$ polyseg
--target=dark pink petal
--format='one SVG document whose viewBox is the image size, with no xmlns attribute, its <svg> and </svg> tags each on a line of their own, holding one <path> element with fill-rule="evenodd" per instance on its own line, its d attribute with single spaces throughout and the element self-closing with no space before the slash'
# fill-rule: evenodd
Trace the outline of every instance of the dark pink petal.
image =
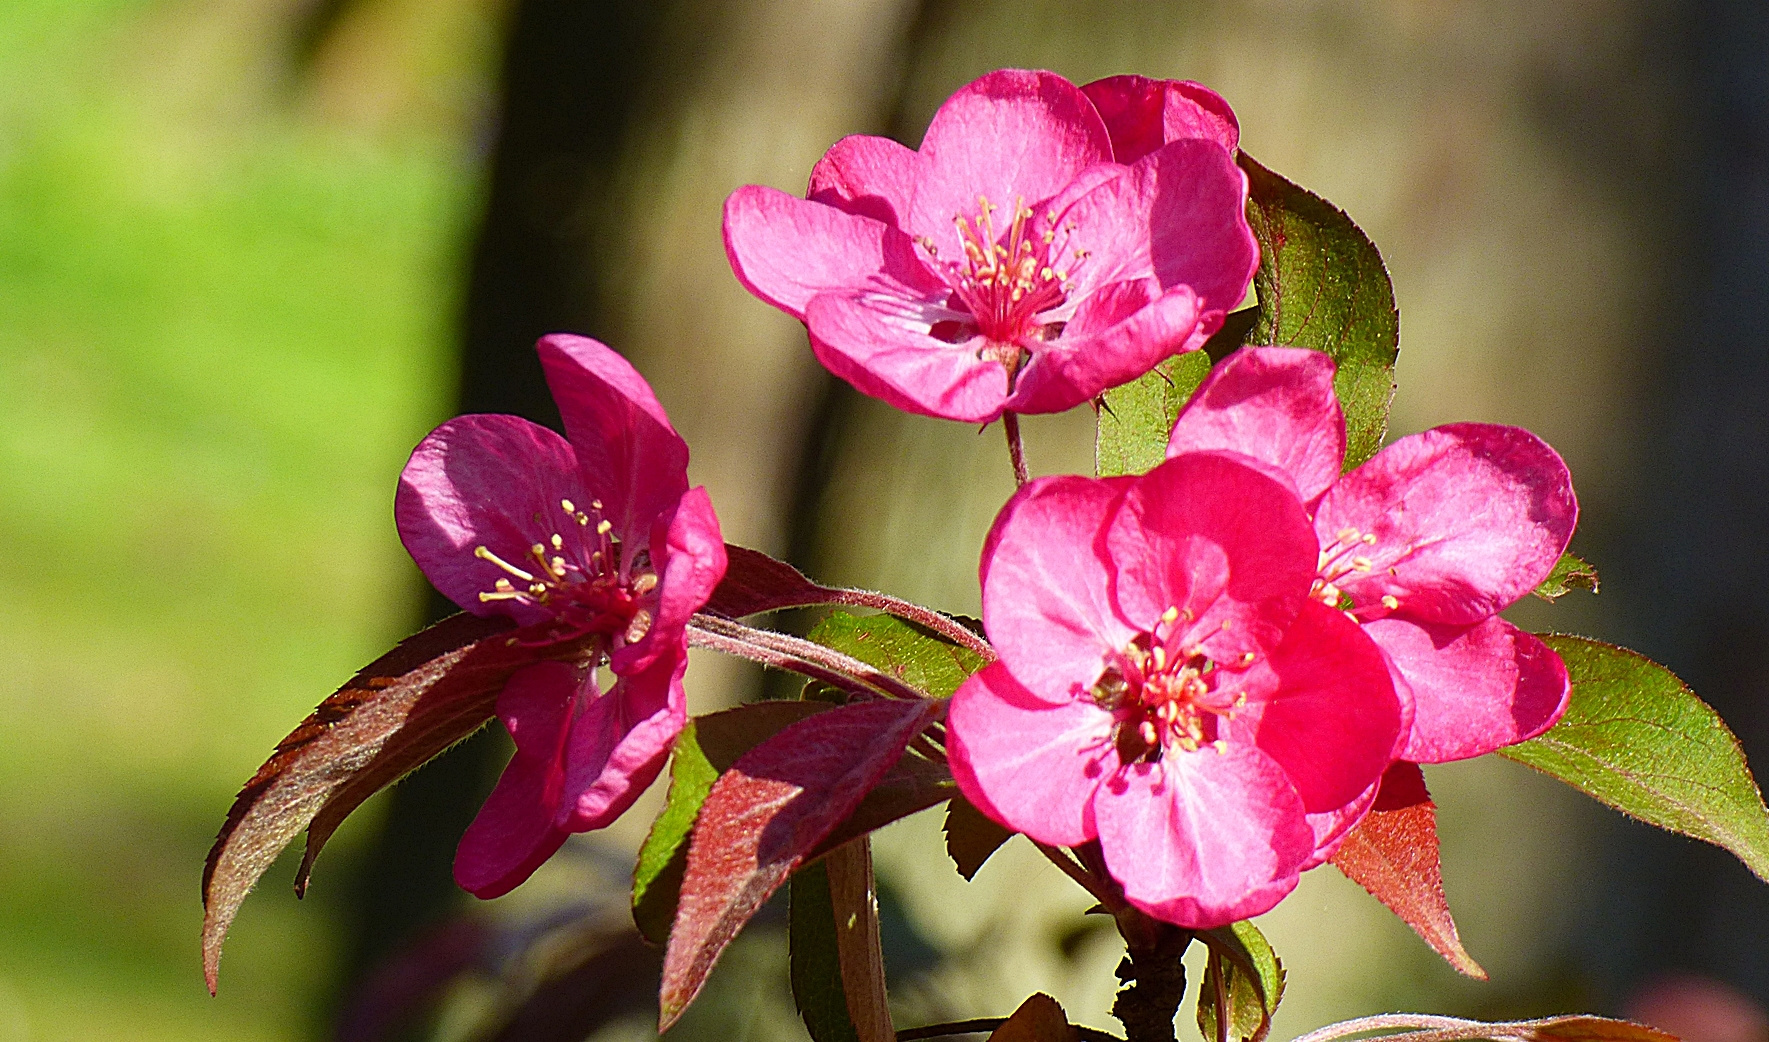
<svg viewBox="0 0 1769 1042">
<path fill-rule="evenodd" d="M 402 473 L 395 501 L 395 520 L 403 544 L 433 586 L 464 609 L 479 615 L 508 615 L 525 625 L 552 617 L 546 609 L 513 601 L 480 602 L 478 594 L 492 591 L 497 580 L 511 577 L 503 569 L 474 555 L 481 544 L 510 564 L 521 567 L 534 543 L 544 543 L 562 518 L 560 500 L 588 503 L 592 497 L 581 482 L 577 458 L 571 446 L 556 433 L 518 417 L 502 415 L 468 415 L 444 423 L 419 443 Z"/>
<path fill-rule="evenodd" d="M 1133 905 L 1162 920 L 1197 929 L 1214 928 L 1267 911 L 1296 886 L 1300 868 L 1313 851 L 1314 841 L 1301 803 L 1280 766 L 1256 748 L 1230 742 L 1218 749 L 1208 746 L 1189 753 L 1169 748 L 1157 764 L 1137 763 L 1097 788 L 1092 806 L 1106 863 Z"/>
<path fill-rule="evenodd" d="M 871 293 L 827 293 L 812 299 L 805 316 L 814 354 L 824 366 L 862 392 L 908 412 L 968 422 L 987 422 L 999 417 L 1009 394 L 1007 370 L 999 361 L 979 359 L 980 338 L 961 344 L 948 343 L 928 335 L 932 319 L 905 301 Z"/>
<path fill-rule="evenodd" d="M 1195 138 L 1214 141 L 1232 153 L 1238 146 L 1238 123 L 1228 103 L 1212 90 L 1191 81 L 1159 80 L 1133 75 L 1122 75 L 1095 81 L 1081 88 L 1099 112 L 1110 135 L 1116 161 L 1128 164 L 1174 140 Z"/>
<path fill-rule="evenodd" d="M 683 631 L 691 616 L 703 607 L 726 572 L 726 549 L 708 493 L 702 486 L 689 490 L 671 510 L 656 519 L 650 539 L 650 556 L 659 579 L 653 596 L 640 605 L 652 615 L 648 630 L 639 642 L 616 649 L 611 656 L 610 666 L 617 674 L 632 674 L 646 667 L 660 654 L 681 654 L 684 638 Z"/>
<path fill-rule="evenodd" d="M 812 169 L 806 198 L 847 212 L 872 218 L 900 229 L 909 213 L 910 200 L 925 168 L 925 160 L 919 153 L 891 139 L 867 135 L 853 135 L 843 139 L 830 148 Z"/>
<path fill-rule="evenodd" d="M 1244 457 L 1223 453 L 1191 453 L 1166 461 L 1133 483 L 1112 521 L 1106 537 L 1117 581 L 1113 593 L 1122 616 L 1147 630 L 1171 607 L 1181 616 L 1171 646 L 1201 644 L 1218 663 L 1235 661 L 1248 652 L 1263 654 L 1274 646 L 1305 598 L 1315 570 L 1318 546 L 1301 503 L 1285 478 Z"/>
<path fill-rule="evenodd" d="M 1410 737 L 1402 752 L 1403 759 L 1418 763 L 1438 763 L 1473 757 L 1532 738 L 1551 727 L 1564 712 L 1570 692 L 1569 676 L 1560 657 L 1537 638 L 1496 617 L 1465 627 L 1413 623 L 1398 616 L 1365 623 L 1364 630 L 1386 651 L 1412 688 L 1415 710 Z"/>
<path fill-rule="evenodd" d="M 586 489 L 602 502 L 601 516 L 609 521 L 626 554 L 634 553 L 648 535 L 653 518 L 674 504 L 687 489 L 688 448 L 672 426 L 647 382 L 622 356 L 595 340 L 565 333 L 543 336 L 536 348 L 574 450 Z M 562 523 L 559 503 L 555 502 L 543 517 Z M 580 498 L 574 501 L 580 510 L 587 509 Z"/>
<path fill-rule="evenodd" d="M 1374 535 L 1376 541 L 1357 550 L 1370 563 L 1369 571 L 1350 571 L 1335 581 L 1367 618 L 1386 595 L 1396 598 L 1402 616 L 1433 623 L 1472 624 L 1496 613 L 1530 591 L 1546 577 L 1566 547 L 1576 523 L 1577 506 L 1567 468 L 1556 452 L 1534 435 L 1520 428 L 1471 423 L 1447 425 L 1399 439 L 1341 480 L 1322 498 L 1315 523 L 1324 547 L 1346 531 Z"/>
<path fill-rule="evenodd" d="M 1140 301 L 1149 301 L 1148 289 L 1153 279 L 1115 283 L 1088 297 L 1058 340 L 1038 345 L 1004 405 L 1010 411 L 1028 414 L 1059 412 L 1089 400 L 1106 390 L 1135 379 L 1172 354 L 1199 348 L 1221 322 L 1201 323 L 1200 304 L 1189 287 L 1177 286 L 1143 306 L 1133 308 Z M 1128 311 L 1112 325 L 1106 321 Z"/>
<path fill-rule="evenodd" d="M 561 662 L 547 662 L 525 668 L 513 675 L 497 700 L 498 715 L 515 741 L 516 751 L 494 789 L 463 836 L 453 865 L 457 884 L 482 899 L 498 897 L 520 884 L 560 847 L 568 833 L 554 824 L 566 783 L 563 752 L 578 684 L 573 670 Z"/>
<path fill-rule="evenodd" d="M 570 832 L 588 831 L 610 824 L 638 798 L 657 776 L 677 735 L 686 723 L 685 695 L 681 682 L 687 663 L 686 647 L 675 653 L 661 655 L 642 671 L 618 678 L 610 690 L 593 700 L 573 724 L 566 749 L 565 795 L 555 824 Z"/>
<path fill-rule="evenodd" d="M 1290 475 L 1306 505 L 1313 506 L 1339 476 L 1345 452 L 1345 426 L 1343 412 L 1334 393 L 1334 363 L 1319 351 L 1281 347 L 1250 347 L 1239 350 L 1213 368 L 1181 412 L 1171 434 L 1167 454 L 1171 456 L 1198 450 L 1227 450 L 1256 458 Z"/>
<path fill-rule="evenodd" d="M 1119 766 L 1113 743 L 1114 718 L 1085 697 L 1054 705 L 1027 691 L 999 661 L 971 676 L 951 698 L 947 750 L 953 775 L 965 797 L 1002 823 L 1045 843 L 1073 846 L 1095 837 L 1090 805 L 1096 787 Z"/>
<path fill-rule="evenodd" d="M 800 320 L 813 297 L 826 292 L 873 292 L 907 300 L 943 300 L 949 291 L 943 282 L 926 268 L 909 236 L 877 220 L 817 202 L 799 199 L 774 189 L 754 185 L 740 188 L 727 199 L 724 210 L 724 237 L 728 259 L 737 278 L 751 293 Z"/>
<path fill-rule="evenodd" d="M 977 217 L 980 195 L 997 208 L 996 232 L 1005 233 L 1017 205 L 1037 207 L 1058 194 L 1086 168 L 1112 159 L 1110 140 L 1095 108 L 1073 84 L 1054 73 L 999 69 L 972 82 L 951 96 L 934 115 L 919 150 L 926 162 L 905 229 L 934 240 L 942 257 L 958 258 L 964 256 L 953 221 L 956 216 Z"/>
<path fill-rule="evenodd" d="M 1103 530 L 1133 478 L 1098 480 L 1067 476 L 1036 479 L 1019 490 L 1001 510 L 985 542 L 980 569 L 985 630 L 1015 678 L 1040 699 L 1060 704 L 1085 694 L 1104 668 L 1106 654 L 1121 648 L 1138 630 L 1115 613 L 1110 594 L 1112 575 L 1103 544 Z"/>
<path fill-rule="evenodd" d="M 1379 780 L 1345 806 L 1327 811 L 1306 814 L 1306 818 L 1315 836 L 1315 850 L 1301 868 L 1304 872 L 1331 860 L 1351 832 L 1372 809 L 1383 786 Z"/>
<path fill-rule="evenodd" d="M 1391 762 L 1397 740 L 1411 716 L 1390 681 L 1387 662 L 1373 641 L 1345 614 L 1312 600 L 1305 602 L 1266 665 L 1277 677 L 1277 691 L 1267 702 L 1252 702 L 1226 726 L 1231 739 L 1254 743 L 1283 766 L 1308 812 L 1316 814 L 1345 806 L 1378 781 Z"/>
<path fill-rule="evenodd" d="M 1230 311 L 1242 302 L 1258 262 L 1258 247 L 1245 216 L 1248 189 L 1246 175 L 1235 164 L 1230 154 L 1211 142 L 1184 140 L 1165 145 L 1079 198 L 1059 218 L 1067 234 L 1057 242 L 1066 258 L 1083 249 L 1089 256 L 1069 262 L 1068 273 L 1074 293 L 1084 296 L 1095 288 L 1114 282 L 1154 275 L 1163 287 L 1190 286 L 1199 297 L 1203 311 Z"/>
</svg>

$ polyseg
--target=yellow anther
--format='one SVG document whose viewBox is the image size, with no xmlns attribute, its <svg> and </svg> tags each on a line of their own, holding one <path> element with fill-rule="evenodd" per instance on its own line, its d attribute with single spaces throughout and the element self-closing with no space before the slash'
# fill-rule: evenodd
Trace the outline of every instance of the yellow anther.
<svg viewBox="0 0 1769 1042">
<path fill-rule="evenodd" d="M 1244 707 L 1247 702 L 1247 695 L 1245 691 L 1237 693 L 1233 702 L 1233 706 L 1238 709 Z"/>
<path fill-rule="evenodd" d="M 1352 527 L 1347 527 L 1340 530 L 1336 533 L 1336 539 L 1341 542 L 1348 542 L 1356 539 L 1360 536 L 1358 530 Z"/>
<path fill-rule="evenodd" d="M 603 508 L 603 503 L 598 499 L 592 499 L 591 504 L 592 511 L 600 512 Z"/>
<path fill-rule="evenodd" d="M 635 613 L 624 634 L 626 643 L 631 644 L 635 643 L 642 639 L 649 630 L 653 619 L 649 611 L 641 610 Z"/>
<path fill-rule="evenodd" d="M 563 543 L 562 535 L 555 533 L 550 538 L 550 542 L 553 549 L 558 550 L 562 549 Z"/>
<path fill-rule="evenodd" d="M 1244 667 L 1253 663 L 1256 658 L 1256 653 L 1252 651 L 1247 651 L 1242 654 L 1240 661 L 1240 665 Z"/>
<path fill-rule="evenodd" d="M 1177 620 L 1180 615 L 1180 609 L 1176 606 L 1171 606 L 1164 611 L 1160 617 L 1160 621 L 1167 624 L 1171 624 Z"/>
<path fill-rule="evenodd" d="M 565 577 L 566 573 L 566 562 L 563 557 L 555 556 L 551 562 L 551 570 L 556 577 L 561 578 Z"/>
<path fill-rule="evenodd" d="M 1352 558 L 1351 564 L 1353 569 L 1362 572 L 1368 572 L 1372 570 L 1373 564 L 1369 558 L 1364 556 L 1357 556 Z"/>
<path fill-rule="evenodd" d="M 1361 541 L 1367 545 L 1374 545 L 1377 541 L 1376 535 L 1372 533 L 1363 535 Z"/>
<path fill-rule="evenodd" d="M 642 595 L 648 592 L 656 586 L 659 580 L 655 573 L 645 572 L 634 578 L 633 585 L 634 592 Z"/>
<path fill-rule="evenodd" d="M 1381 603 L 1390 610 L 1396 610 L 1399 606 L 1398 598 L 1391 594 L 1381 596 Z"/>
<path fill-rule="evenodd" d="M 560 502 L 562 509 L 568 514 L 576 514 L 576 507 L 572 500 L 563 498 Z"/>
<path fill-rule="evenodd" d="M 1152 648 L 1153 660 L 1157 671 L 1163 671 L 1166 667 L 1166 654 L 1165 649 L 1162 645 L 1157 645 Z"/>
<path fill-rule="evenodd" d="M 612 525 L 610 521 L 603 519 L 597 524 L 596 528 L 598 535 L 607 535 L 612 529 Z"/>
<path fill-rule="evenodd" d="M 1225 740 L 1219 739 L 1212 743 L 1212 747 L 1218 755 L 1226 755 L 1228 751 L 1228 746 Z"/>
<path fill-rule="evenodd" d="M 582 512 L 580 512 L 575 515 L 576 522 L 581 526 L 587 526 L 589 522 L 588 515 Z"/>
<path fill-rule="evenodd" d="M 1140 725 L 1138 729 L 1139 735 L 1146 744 L 1153 745 L 1157 743 L 1158 735 L 1157 729 L 1153 723 L 1145 720 Z"/>
</svg>

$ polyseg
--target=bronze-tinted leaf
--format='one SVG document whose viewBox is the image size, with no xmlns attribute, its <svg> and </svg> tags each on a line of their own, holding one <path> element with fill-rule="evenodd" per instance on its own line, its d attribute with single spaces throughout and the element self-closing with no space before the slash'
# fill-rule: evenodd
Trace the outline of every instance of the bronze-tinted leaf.
<svg viewBox="0 0 1769 1042">
<path fill-rule="evenodd" d="M 703 610 L 732 619 L 768 611 L 827 602 L 832 591 L 813 582 L 790 565 L 761 552 L 726 543 L 727 570 Z"/>
<path fill-rule="evenodd" d="M 1396 914 L 1460 973 L 1479 980 L 1488 979 L 1485 971 L 1463 948 L 1443 890 L 1434 803 L 1430 800 L 1418 765 L 1402 762 L 1391 767 L 1383 779 L 1381 792 L 1370 813 L 1346 838 L 1331 862 Z"/>
<path fill-rule="evenodd" d="M 985 815 L 961 795 L 953 798 L 949 804 L 943 828 L 946 836 L 946 849 L 961 876 L 968 881 L 973 879 L 987 859 L 1015 833 Z"/>
<path fill-rule="evenodd" d="M 1048 994 L 1036 993 L 1023 1002 L 1019 1008 L 989 1036 L 989 1042 L 1072 1042 L 1079 1037 L 1059 1003 Z"/>
<path fill-rule="evenodd" d="M 701 988 L 722 950 L 767 898 L 852 811 L 900 758 L 907 744 L 945 709 L 942 701 L 879 700 L 835 708 L 789 726 L 745 755 L 712 786 L 694 826 L 676 919 L 670 933 L 660 997 L 660 1032 L 676 1021 Z"/>
<path fill-rule="evenodd" d="M 285 739 L 238 795 L 208 857 L 203 880 L 204 905 L 203 948 L 205 976 L 211 991 L 215 989 L 222 944 L 227 930 L 246 894 L 299 831 L 313 824 L 297 890 L 301 889 L 317 852 L 338 823 L 368 797 L 476 730 L 494 715 L 497 695 L 516 669 L 544 659 L 570 660 L 584 655 L 589 640 L 547 643 L 545 631 L 511 630 L 509 620 L 461 614 L 413 636 L 357 674 Z"/>
</svg>

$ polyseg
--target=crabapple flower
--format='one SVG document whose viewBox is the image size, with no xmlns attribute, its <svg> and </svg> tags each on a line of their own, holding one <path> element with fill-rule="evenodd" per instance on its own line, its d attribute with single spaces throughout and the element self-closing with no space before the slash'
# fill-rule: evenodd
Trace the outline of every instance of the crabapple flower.
<svg viewBox="0 0 1769 1042">
<path fill-rule="evenodd" d="M 727 200 L 723 222 L 727 253 L 736 276 L 754 295 L 805 323 L 818 361 L 863 392 L 912 413 L 983 423 L 1007 413 L 1061 412 L 1140 375 L 1171 354 L 1200 347 L 1244 296 L 1257 260 L 1257 247 L 1245 218 L 1247 183 L 1223 137 L 1235 124 L 1225 103 L 1194 104 L 1198 136 L 1178 138 L 1130 159 L 1114 155 L 1114 136 L 1088 93 L 1053 73 L 1000 69 L 963 87 L 939 108 L 918 150 L 881 137 L 858 135 L 839 140 L 813 169 L 805 200 L 762 186 L 741 187 Z M 1100 90 L 1127 129 L 1147 110 L 1127 87 Z M 1148 142 L 1129 129 L 1125 140 L 1140 149 Z"/>
<path fill-rule="evenodd" d="M 480 615 L 507 615 L 523 627 L 520 638 L 543 644 L 589 637 L 613 681 L 603 691 L 594 670 L 546 660 L 513 675 L 498 699 L 497 712 L 516 744 L 516 754 L 459 844 L 454 871 L 458 884 L 482 898 L 500 896 L 525 880 L 571 833 L 600 828 L 619 816 L 656 777 L 685 719 L 686 624 L 724 575 L 727 554 L 705 488 L 688 489 L 686 448 L 643 378 L 619 354 L 588 338 L 558 334 L 543 338 L 537 348 L 569 438 L 512 415 L 468 415 L 444 423 L 418 445 L 401 477 L 394 512 L 403 543 L 430 582 L 464 609 Z"/>
<path fill-rule="evenodd" d="M 1316 848 L 1312 816 L 1339 812 L 1377 783 L 1409 721 L 1410 707 L 1396 691 L 1381 653 L 1353 621 L 1309 596 L 1320 548 L 1303 505 L 1282 475 L 1233 453 L 1199 452 L 1178 457 L 1135 479 L 1043 478 L 1025 485 L 1004 507 L 986 541 L 981 565 L 984 625 L 1001 658 L 967 680 L 950 702 L 948 750 L 953 776 L 968 799 L 997 820 L 1042 842 L 1071 846 L 1098 839 L 1107 866 L 1132 904 L 1159 918 L 1192 928 L 1212 928 L 1268 910 L 1293 888 Z"/>
<path fill-rule="evenodd" d="M 1521 428 L 1477 423 L 1450 424 L 1398 439 L 1350 473 L 1340 475 L 1346 441 L 1344 416 L 1333 390 L 1334 364 L 1322 353 L 1295 348 L 1253 347 L 1236 352 L 1213 370 L 1178 417 L 1167 450 L 1171 458 L 1199 451 L 1234 451 L 1286 474 L 1308 508 L 1321 547 L 1311 594 L 1318 602 L 1344 609 L 1384 651 L 1399 685 L 1410 690 L 1414 706 L 1411 728 L 1396 751 L 1396 759 L 1429 764 L 1472 757 L 1534 737 L 1551 727 L 1564 711 L 1571 689 L 1564 663 L 1542 641 L 1496 616 L 1546 578 L 1565 549 L 1576 524 L 1577 506 L 1568 469 L 1551 447 Z M 1354 821 L 1323 836 L 1323 857 Z"/>
</svg>

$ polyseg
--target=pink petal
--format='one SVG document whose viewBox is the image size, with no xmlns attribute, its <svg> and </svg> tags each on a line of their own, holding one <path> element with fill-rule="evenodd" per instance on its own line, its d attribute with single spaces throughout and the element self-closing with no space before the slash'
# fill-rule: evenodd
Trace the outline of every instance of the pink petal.
<svg viewBox="0 0 1769 1042">
<path fill-rule="evenodd" d="M 537 348 L 551 391 L 557 403 L 587 489 L 603 502 L 602 513 L 629 554 L 648 536 L 652 519 L 675 503 L 687 489 L 688 447 L 671 425 L 648 383 L 622 356 L 595 340 L 566 333 L 543 336 Z M 551 511 L 542 516 L 557 519 L 561 516 Z"/>
<path fill-rule="evenodd" d="M 824 366 L 862 392 L 908 412 L 968 422 L 988 422 L 998 417 L 1008 397 L 1008 374 L 1002 363 L 977 357 L 983 340 L 953 345 L 928 335 L 932 319 L 912 303 L 875 293 L 826 293 L 812 299 L 805 316 L 814 354 Z"/>
<path fill-rule="evenodd" d="M 1214 367 L 1181 412 L 1171 434 L 1167 455 L 1200 450 L 1227 450 L 1250 456 L 1289 474 L 1306 505 L 1314 505 L 1339 476 L 1345 452 L 1345 426 L 1343 412 L 1334 393 L 1334 364 L 1324 352 L 1284 347 L 1250 347 L 1239 350 Z"/>
<path fill-rule="evenodd" d="M 1082 696 L 1102 672 L 1106 653 L 1117 650 L 1138 631 L 1114 612 L 1109 591 L 1113 579 L 1103 546 L 1103 530 L 1133 478 L 1098 480 L 1075 477 L 1038 478 L 1020 489 L 1001 510 L 984 544 L 980 568 L 984 627 L 1013 676 L 1040 699 L 1060 704 Z"/>
<path fill-rule="evenodd" d="M 934 116 L 919 149 L 926 162 L 905 230 L 932 238 L 943 258 L 964 256 L 953 221 L 956 216 L 976 217 L 981 195 L 999 210 L 997 233 L 1005 233 L 1016 205 L 1038 207 L 1058 194 L 1087 167 L 1112 160 L 1110 139 L 1092 103 L 1068 80 L 1049 72 L 998 70 L 975 80 L 952 95 Z"/>
<path fill-rule="evenodd" d="M 1028 414 L 1060 412 L 1091 399 L 1106 390 L 1135 379 L 1172 354 L 1201 347 L 1221 321 L 1202 323 L 1199 302 L 1188 286 L 1174 287 L 1143 307 L 1136 304 L 1149 300 L 1150 280 L 1114 283 L 1088 297 L 1057 340 L 1037 345 L 1004 406 L 1011 411 Z"/>
<path fill-rule="evenodd" d="M 639 642 L 616 649 L 611 656 L 611 668 L 622 675 L 640 671 L 661 654 L 680 654 L 684 645 L 683 631 L 692 615 L 704 606 L 726 571 L 727 561 L 726 549 L 708 493 L 702 486 L 689 490 L 671 510 L 657 518 L 650 537 L 650 556 L 658 578 L 653 599 L 643 602 L 643 608 L 653 614 L 649 629 Z"/>
<path fill-rule="evenodd" d="M 817 202 L 802 200 L 770 188 L 752 185 L 740 188 L 727 199 L 724 210 L 724 237 L 728 259 L 737 278 L 753 295 L 801 320 L 811 299 L 821 293 L 843 291 L 877 293 L 908 300 L 943 301 L 950 290 L 922 262 L 910 237 L 880 221 Z"/>
<path fill-rule="evenodd" d="M 1119 766 L 1113 743 L 1114 717 L 1084 698 L 1053 705 L 1026 690 L 1000 661 L 975 674 L 951 697 L 947 751 L 954 778 L 969 800 L 999 821 L 1042 842 L 1072 847 L 1095 837 L 1090 807 L 1094 790 Z"/>
<path fill-rule="evenodd" d="M 1258 248 L 1245 216 L 1248 191 L 1246 175 L 1234 164 L 1231 154 L 1209 141 L 1178 140 L 1147 156 L 1079 198 L 1059 219 L 1068 233 L 1060 242 L 1065 256 L 1080 248 L 1090 254 L 1067 269 L 1075 292 L 1083 295 L 1106 283 L 1154 275 L 1163 287 L 1189 285 L 1200 298 L 1203 311 L 1230 311 L 1242 302 L 1258 262 Z"/>
<path fill-rule="evenodd" d="M 394 505 L 396 525 L 406 548 L 432 585 L 464 609 L 479 615 L 507 614 L 525 626 L 552 616 L 543 608 L 511 601 L 481 603 L 478 594 L 492 591 L 497 580 L 510 577 L 503 569 L 474 555 L 480 545 L 519 568 L 534 543 L 544 543 L 561 521 L 561 499 L 587 503 L 592 498 L 581 481 L 577 458 L 570 444 L 553 432 L 523 419 L 504 415 L 467 415 L 444 423 L 419 443 L 402 473 Z"/>
<path fill-rule="evenodd" d="M 1256 748 L 1230 742 L 1217 751 L 1209 745 L 1190 753 L 1169 749 L 1157 764 L 1137 763 L 1099 787 L 1092 802 L 1102 850 L 1112 875 L 1120 881 L 1130 902 L 1150 915 L 1191 929 L 1214 928 L 1267 911 L 1295 887 L 1301 867 L 1315 846 L 1301 803 L 1280 766 Z"/>
<path fill-rule="evenodd" d="M 1238 147 L 1238 123 L 1229 105 L 1220 95 L 1196 82 L 1152 79 L 1133 75 L 1122 75 L 1095 81 L 1081 88 L 1099 112 L 1110 134 L 1116 161 L 1128 164 L 1174 140 L 1195 139 L 1211 140 L 1233 153 Z"/>
<path fill-rule="evenodd" d="M 572 669 L 561 662 L 547 662 L 525 668 L 512 676 L 498 699 L 498 713 L 516 743 L 516 752 L 494 789 L 463 836 L 457 852 L 453 871 L 458 885 L 481 898 L 498 897 L 520 884 L 561 846 L 568 832 L 553 825 L 564 790 L 563 752 L 578 684 Z"/>
<path fill-rule="evenodd" d="M 1385 650 L 1411 686 L 1416 708 L 1410 737 L 1401 755 L 1416 763 L 1438 763 L 1473 757 L 1532 738 L 1550 728 L 1564 712 L 1570 692 L 1568 674 L 1560 657 L 1537 638 L 1496 617 L 1465 627 L 1416 623 L 1395 617 L 1365 623 L 1364 630 Z"/>
<path fill-rule="evenodd" d="M 1315 850 L 1301 868 L 1304 872 L 1331 860 L 1350 833 L 1372 809 L 1382 788 L 1380 779 L 1349 803 L 1336 809 L 1305 815 L 1315 837 Z"/>
<path fill-rule="evenodd" d="M 600 828 L 612 822 L 640 796 L 660 772 L 675 739 L 686 722 L 685 695 L 681 682 L 687 663 L 685 645 L 675 654 L 661 655 L 640 673 L 619 677 L 611 689 L 592 700 L 573 724 L 566 748 L 565 794 L 554 823 L 564 831 L 579 832 Z"/>
<path fill-rule="evenodd" d="M 1277 692 L 1265 703 L 1252 702 L 1226 726 L 1232 739 L 1254 743 L 1283 766 L 1308 812 L 1317 813 L 1345 806 L 1382 777 L 1409 716 L 1389 677 L 1388 666 L 1381 652 L 1360 627 L 1341 612 L 1311 600 L 1306 602 L 1271 655 L 1268 668 L 1278 676 Z"/>
<path fill-rule="evenodd" d="M 1372 564 L 1368 572 L 1351 571 L 1336 582 L 1368 618 L 1384 595 L 1397 598 L 1402 616 L 1433 623 L 1470 624 L 1484 619 L 1519 599 L 1546 577 L 1566 547 L 1576 523 L 1577 507 L 1569 474 L 1561 458 L 1539 438 L 1520 428 L 1468 423 L 1443 426 L 1397 440 L 1333 486 L 1321 501 L 1315 524 L 1324 547 L 1346 529 L 1375 536 L 1374 543 L 1358 550 Z"/>
<path fill-rule="evenodd" d="M 1304 600 L 1316 567 L 1317 545 L 1302 505 L 1284 478 L 1243 457 L 1222 453 L 1192 453 L 1166 461 L 1133 483 L 1106 536 L 1116 575 L 1115 598 L 1122 616 L 1146 631 L 1170 608 L 1177 609 L 1183 621 L 1169 643 L 1177 647 L 1199 642 L 1216 662 L 1236 661 L 1247 652 L 1263 654 L 1274 646 Z"/>
<path fill-rule="evenodd" d="M 810 176 L 807 199 L 854 214 L 872 218 L 899 229 L 909 214 L 910 200 L 926 166 L 924 159 L 919 153 L 891 139 L 867 135 L 853 135 L 843 139 L 830 148 L 814 167 Z"/>
</svg>

